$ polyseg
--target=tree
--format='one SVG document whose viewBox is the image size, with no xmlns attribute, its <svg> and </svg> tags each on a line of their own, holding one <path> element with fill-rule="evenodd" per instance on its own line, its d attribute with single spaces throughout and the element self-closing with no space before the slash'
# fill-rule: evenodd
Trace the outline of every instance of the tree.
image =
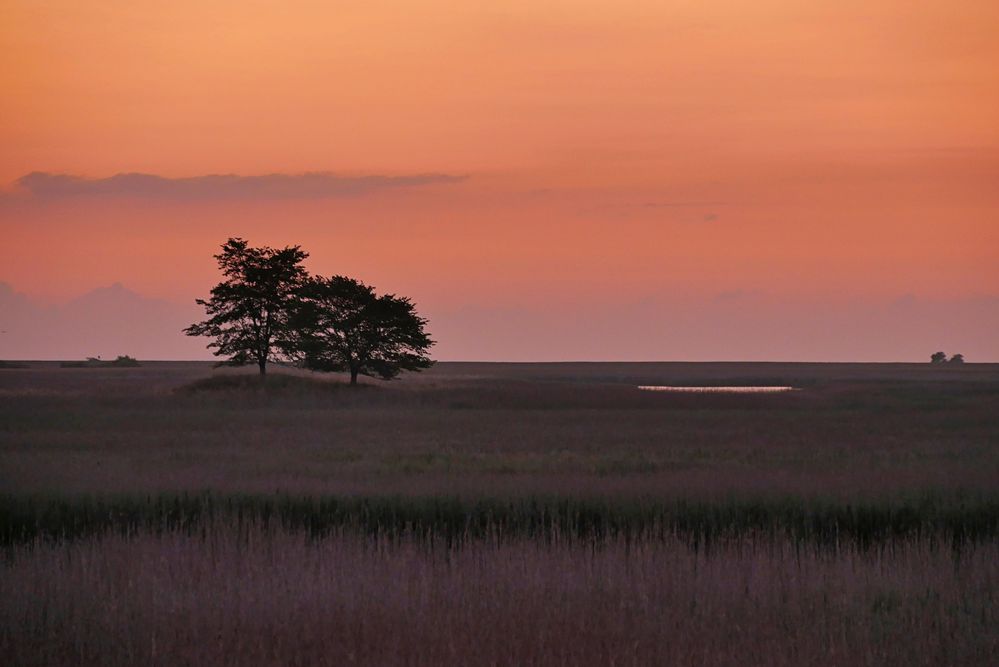
<svg viewBox="0 0 999 667">
<path fill-rule="evenodd" d="M 942 351 L 938 351 L 931 355 L 931 363 L 935 364 L 939 364 L 947 362 L 947 357 L 946 353 Z"/>
<path fill-rule="evenodd" d="M 963 354 L 956 354 L 951 357 L 947 363 L 952 364 L 962 364 L 965 362 Z"/>
<path fill-rule="evenodd" d="M 373 288 L 357 280 L 341 276 L 327 278 L 317 277 L 309 280 L 302 290 L 302 299 L 294 320 L 298 338 L 295 346 L 306 368 L 323 371 L 349 372 L 351 385 L 356 385 L 358 376 L 363 375 L 389 380 L 403 371 L 417 371 L 430 367 L 433 362 L 425 354 L 434 343 L 423 329 L 427 321 L 416 313 L 414 304 L 407 298 L 389 294 L 378 296 Z"/>
<path fill-rule="evenodd" d="M 185 329 L 184 333 L 191 336 L 208 336 L 216 339 L 207 346 L 217 356 L 229 356 L 218 365 L 239 366 L 255 362 L 261 375 L 265 375 L 267 362 L 282 355 L 288 346 L 291 338 L 290 319 L 300 291 L 307 280 L 307 274 L 301 263 L 309 255 L 297 245 L 278 249 L 267 247 L 253 248 L 242 238 L 230 238 L 215 257 L 225 279 L 212 289 L 210 300 L 197 299 L 196 303 L 205 307 L 208 318 Z"/>
</svg>

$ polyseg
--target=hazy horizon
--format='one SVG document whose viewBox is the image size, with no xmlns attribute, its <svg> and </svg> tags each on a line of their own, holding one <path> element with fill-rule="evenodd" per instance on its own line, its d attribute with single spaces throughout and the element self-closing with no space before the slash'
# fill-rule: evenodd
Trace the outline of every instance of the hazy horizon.
<svg viewBox="0 0 999 667">
<path fill-rule="evenodd" d="M 999 345 L 992 334 L 999 329 L 999 297 L 987 296 L 952 302 L 925 301 L 909 296 L 859 307 L 856 303 L 841 304 L 837 310 L 824 304 L 788 304 L 760 294 L 724 294 L 707 301 L 665 301 L 628 303 L 609 317 L 584 319 L 585 313 L 559 303 L 546 310 L 491 310 L 473 305 L 451 311 L 427 311 L 430 332 L 438 342 L 433 357 L 443 361 L 522 362 L 657 361 L 924 362 L 937 350 L 963 354 L 968 362 L 999 362 Z M 183 336 L 181 329 L 204 316 L 199 305 L 146 297 L 118 283 L 89 291 L 65 302 L 46 302 L 26 296 L 0 280 L 0 310 L 3 314 L 0 360 L 61 360 L 125 354 L 148 360 L 214 360 L 207 348 L 208 339 Z M 520 336 L 528 336 L 537 354 L 522 353 Z M 841 333 L 849 323 L 851 335 Z M 728 356 L 713 351 L 729 350 Z"/>
</svg>

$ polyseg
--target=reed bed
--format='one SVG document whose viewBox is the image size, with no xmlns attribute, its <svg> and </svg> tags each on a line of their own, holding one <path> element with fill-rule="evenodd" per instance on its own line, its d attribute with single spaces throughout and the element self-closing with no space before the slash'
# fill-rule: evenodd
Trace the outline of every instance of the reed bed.
<svg viewBox="0 0 999 667">
<path fill-rule="evenodd" d="M 735 538 L 718 541 L 710 551 L 694 549 L 681 539 L 631 540 L 611 536 L 588 540 L 483 539 L 450 546 L 430 545 L 415 532 L 381 540 L 336 530 L 317 540 L 306 532 L 261 524 L 207 525 L 201 534 L 174 530 L 93 536 L 70 542 L 35 541 L 9 548 L 0 569 L 0 651 L 8 665 L 519 665 L 988 665 L 999 652 L 999 547 L 993 542 L 957 554 L 921 538 L 893 540 L 891 551 L 803 551 L 789 540 Z"/>
</svg>

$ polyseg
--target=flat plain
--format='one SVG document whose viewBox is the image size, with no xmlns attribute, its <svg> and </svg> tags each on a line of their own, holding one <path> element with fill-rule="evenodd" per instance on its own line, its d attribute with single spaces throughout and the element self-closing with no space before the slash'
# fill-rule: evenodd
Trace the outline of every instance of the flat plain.
<svg viewBox="0 0 999 667">
<path fill-rule="evenodd" d="M 0 529 L 5 555 L 0 577 L 0 652 L 21 664 L 991 664 L 999 649 L 999 365 L 723 363 L 438 364 L 428 372 L 351 390 L 341 380 L 277 367 L 266 379 L 197 362 L 145 362 L 138 368 L 63 368 L 56 362 L 29 362 L 0 369 Z M 761 395 L 642 392 L 639 385 L 725 386 L 788 385 L 796 391 Z"/>
</svg>

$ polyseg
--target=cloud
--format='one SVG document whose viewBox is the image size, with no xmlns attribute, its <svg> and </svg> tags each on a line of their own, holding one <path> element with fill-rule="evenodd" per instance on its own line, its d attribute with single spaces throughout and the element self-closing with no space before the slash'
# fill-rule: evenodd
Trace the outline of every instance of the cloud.
<svg viewBox="0 0 999 667">
<path fill-rule="evenodd" d="M 270 174 L 251 176 L 228 174 L 175 178 L 143 173 L 124 173 L 105 178 L 90 178 L 72 175 L 43 172 L 33 172 L 16 180 L 16 187 L 36 198 L 47 199 L 87 196 L 131 197 L 176 200 L 234 199 L 295 199 L 356 196 L 389 189 L 461 182 L 466 176 L 432 173 L 395 176 L 376 175 L 358 176 L 347 176 L 326 172 L 312 172 L 300 174 Z"/>
</svg>

